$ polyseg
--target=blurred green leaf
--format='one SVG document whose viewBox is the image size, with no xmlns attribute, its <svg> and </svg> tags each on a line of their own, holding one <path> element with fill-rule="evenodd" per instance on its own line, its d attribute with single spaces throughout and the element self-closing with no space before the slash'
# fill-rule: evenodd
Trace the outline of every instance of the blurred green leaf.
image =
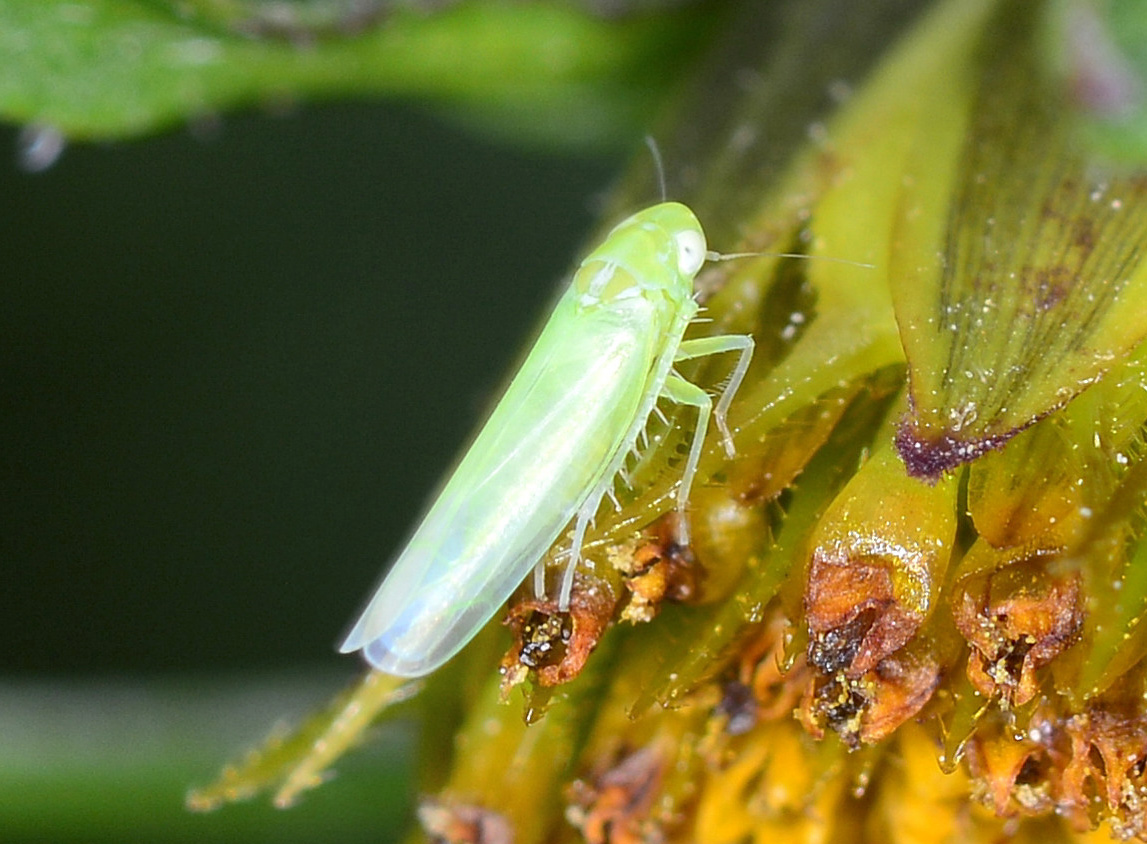
<svg viewBox="0 0 1147 844">
<path fill-rule="evenodd" d="M 1147 20 L 1141 0 L 1054 0 L 1047 4 L 1044 24 L 1039 34 L 1040 48 L 1058 80 L 1082 143 L 1117 169 L 1135 168 L 1142 162 L 1147 146 Z"/>
<path fill-rule="evenodd" d="M 262 801 L 251 801 L 224 813 L 198 814 L 185 811 L 184 799 L 189 781 L 206 781 L 218 768 L 219 758 L 259 739 L 272 721 L 296 718 L 328 693 L 336 678 L 320 674 L 303 680 L 293 676 L 266 676 L 238 679 L 233 683 L 185 680 L 82 683 L 5 683 L 0 689 L 0 725 L 6 747 L 0 767 L 0 838 L 6 841 L 96 842 L 101 841 L 239 841 L 310 842 L 397 841 L 408 820 L 411 795 L 410 734 L 398 724 L 386 728 L 354 758 L 339 766 L 347 775 L 284 813 Z"/>
<path fill-rule="evenodd" d="M 258 104 L 280 106 L 305 99 L 380 95 L 418 99 L 443 106 L 498 133 L 552 145 L 593 146 L 619 141 L 644 127 L 719 15 L 709 6 L 624 15 L 610 19 L 561 3 L 468 2 L 435 11 L 404 5 L 368 16 L 352 13 L 363 4 L 304 3 L 246 4 L 211 2 L 168 4 L 113 0 L 87 2 L 0 0 L 0 118 L 49 127 L 77 140 L 136 135 L 211 116 L 222 110 Z"/>
</svg>

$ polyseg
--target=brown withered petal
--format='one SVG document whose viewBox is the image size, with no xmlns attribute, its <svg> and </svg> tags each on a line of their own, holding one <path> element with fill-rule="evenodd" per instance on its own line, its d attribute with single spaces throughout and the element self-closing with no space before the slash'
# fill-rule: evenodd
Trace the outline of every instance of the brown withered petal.
<svg viewBox="0 0 1147 844">
<path fill-rule="evenodd" d="M 751 690 L 756 702 L 755 711 L 760 720 L 775 720 L 788 718 L 797 706 L 803 691 L 811 683 L 812 677 L 803 652 L 785 666 L 785 638 L 790 622 L 780 613 L 776 613 L 755 640 L 748 642 L 741 651 L 738 672 L 739 677 Z"/>
<path fill-rule="evenodd" d="M 1065 729 L 1071 741 L 1071 759 L 1064 768 L 1062 776 L 1063 802 L 1077 829 L 1089 829 L 1095 821 L 1094 803 L 1096 799 L 1103 801 L 1114 816 L 1121 838 L 1143 837 L 1147 831 L 1147 777 L 1144 769 L 1147 764 L 1147 723 L 1141 711 L 1097 708 L 1066 720 Z"/>
<path fill-rule="evenodd" d="M 941 679 L 941 667 L 931 648 L 926 645 L 918 648 L 905 648 L 881 661 L 872 671 L 871 700 L 867 703 L 860 726 L 859 739 L 867 743 L 876 743 L 890 736 L 895 730 L 918 714 L 931 698 Z"/>
<path fill-rule="evenodd" d="M 578 570 L 568 611 L 559 611 L 556 598 L 538 598 L 533 596 L 531 586 L 522 591 L 523 597 L 511 605 L 505 622 L 512 630 L 513 644 L 502 660 L 503 694 L 532 674 L 541 687 L 551 687 L 568 682 L 579 674 L 613 617 L 618 598 L 610 583 L 597 579 L 591 580 Z"/>
<path fill-rule="evenodd" d="M 1052 809 L 1055 804 L 1043 774 L 1049 766 L 1042 748 L 1028 737 L 1014 735 L 1014 730 L 1004 719 L 994 719 L 989 723 L 982 724 L 975 737 L 968 747 L 968 766 L 974 777 L 973 795 L 987 803 L 998 816 L 1009 817 L 1018 814 L 1039 815 Z"/>
<path fill-rule="evenodd" d="M 573 826 L 579 829 L 587 844 L 655 844 L 663 839 L 658 826 L 649 820 L 649 811 L 657 797 L 667 761 L 652 746 L 638 749 L 618 760 L 616 764 L 590 780 L 578 778 L 568 786 L 566 816 Z"/>
<path fill-rule="evenodd" d="M 1041 566 L 1024 565 L 1008 567 L 965 588 L 954 607 L 955 624 L 973 647 L 968 664 L 968 674 L 979 692 L 989 698 L 999 696 L 1005 707 L 1021 706 L 1033 699 L 1038 691 L 1037 672 L 1073 643 L 1082 623 L 1079 575 L 1053 577 Z"/>
<path fill-rule="evenodd" d="M 426 833 L 434 840 L 456 844 L 512 844 L 514 839 L 512 827 L 505 817 L 498 813 L 482 807 L 462 805 L 449 805 L 433 801 L 423 801 L 418 810 L 418 819 Z"/>
</svg>

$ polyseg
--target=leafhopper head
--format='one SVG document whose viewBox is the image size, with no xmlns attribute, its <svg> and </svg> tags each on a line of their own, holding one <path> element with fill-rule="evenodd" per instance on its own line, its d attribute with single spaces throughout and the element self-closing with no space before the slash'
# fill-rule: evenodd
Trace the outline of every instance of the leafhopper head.
<svg viewBox="0 0 1147 844">
<path fill-rule="evenodd" d="M 691 210 L 677 202 L 663 202 L 634 214 L 615 227 L 597 248 L 586 256 L 573 280 L 582 306 L 605 304 L 618 300 L 660 293 L 676 307 L 692 298 L 694 277 L 707 259 L 706 240 L 699 222 Z"/>
</svg>

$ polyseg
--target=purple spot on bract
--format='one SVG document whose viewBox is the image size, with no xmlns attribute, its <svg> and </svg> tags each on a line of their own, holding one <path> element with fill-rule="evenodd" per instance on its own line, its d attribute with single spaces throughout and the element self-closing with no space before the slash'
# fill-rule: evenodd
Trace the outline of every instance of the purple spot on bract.
<svg viewBox="0 0 1147 844">
<path fill-rule="evenodd" d="M 910 476 L 934 483 L 944 474 L 974 460 L 988 452 L 998 449 L 1023 429 L 1018 428 L 1005 434 L 966 439 L 947 434 L 925 437 L 918 435 L 914 429 L 910 415 L 906 416 L 899 424 L 895 440 L 895 444 Z"/>
</svg>

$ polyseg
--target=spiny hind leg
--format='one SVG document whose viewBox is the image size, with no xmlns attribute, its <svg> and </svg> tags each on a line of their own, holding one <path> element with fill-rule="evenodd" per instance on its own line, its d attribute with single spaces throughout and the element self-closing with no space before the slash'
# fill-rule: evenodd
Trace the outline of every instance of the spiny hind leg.
<svg viewBox="0 0 1147 844">
<path fill-rule="evenodd" d="M 581 556 L 581 550 L 587 528 L 594 518 L 604 492 L 590 496 L 576 515 L 574 532 L 569 551 L 569 556 L 563 572 L 558 595 L 558 609 L 562 612 L 568 611 L 569 607 L 575 571 Z"/>
<path fill-rule="evenodd" d="M 754 348 L 753 338 L 746 335 L 722 335 L 681 341 L 675 356 L 675 362 L 727 352 L 736 351 L 740 353 L 738 360 L 716 405 L 713 416 L 722 437 L 723 444 L 728 457 L 735 457 L 735 448 L 726 420 L 727 410 L 746 374 Z M 704 431 L 698 426 L 698 433 L 703 436 Z M 681 402 L 691 404 L 694 402 Z"/>
<path fill-rule="evenodd" d="M 686 506 L 699 461 L 712 410 L 712 400 L 703 389 L 687 381 L 675 373 L 671 373 L 664 384 L 662 395 L 677 403 L 696 407 L 698 411 L 697 425 L 683 471 L 677 493 L 678 533 L 678 542 L 682 545 L 689 545 L 689 529 L 685 514 Z"/>
<path fill-rule="evenodd" d="M 534 567 L 534 590 L 535 596 L 540 600 L 544 600 L 545 596 L 545 586 L 546 558 L 544 555 Z"/>
<path fill-rule="evenodd" d="M 560 555 L 567 558 L 561 579 L 558 596 L 558 609 L 563 612 L 568 611 L 576 567 L 580 559 L 580 553 L 588 527 L 592 524 L 595 514 L 608 489 L 591 496 L 576 514 L 574 532 L 570 547 Z M 544 601 L 546 594 L 546 585 L 545 581 L 547 561 L 544 556 L 534 568 L 534 591 L 537 598 Z"/>
</svg>

